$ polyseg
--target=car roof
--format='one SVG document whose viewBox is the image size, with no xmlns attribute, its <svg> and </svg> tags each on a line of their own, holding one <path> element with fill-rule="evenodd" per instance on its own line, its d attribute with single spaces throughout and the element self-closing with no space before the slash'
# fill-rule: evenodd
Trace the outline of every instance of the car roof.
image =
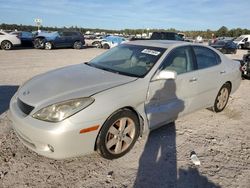
<svg viewBox="0 0 250 188">
<path fill-rule="evenodd" d="M 125 44 L 131 44 L 145 46 L 150 46 L 154 47 L 167 48 L 179 46 L 184 45 L 191 45 L 193 44 L 188 42 L 182 41 L 166 40 L 134 40 L 136 41 L 131 41 Z"/>
</svg>

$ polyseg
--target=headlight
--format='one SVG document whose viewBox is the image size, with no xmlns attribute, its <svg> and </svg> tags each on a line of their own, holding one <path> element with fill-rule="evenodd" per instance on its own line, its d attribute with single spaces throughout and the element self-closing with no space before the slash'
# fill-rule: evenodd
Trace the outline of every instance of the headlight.
<svg viewBox="0 0 250 188">
<path fill-rule="evenodd" d="M 34 118 L 45 121 L 52 122 L 59 122 L 73 115 L 83 109 L 87 107 L 94 102 L 94 99 L 89 97 L 87 98 L 82 98 L 74 99 L 58 103 L 43 108 L 31 116 Z"/>
</svg>

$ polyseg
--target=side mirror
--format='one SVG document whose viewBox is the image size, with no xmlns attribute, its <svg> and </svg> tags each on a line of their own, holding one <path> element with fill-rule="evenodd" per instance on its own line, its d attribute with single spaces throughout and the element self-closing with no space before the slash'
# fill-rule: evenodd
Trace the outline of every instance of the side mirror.
<svg viewBox="0 0 250 188">
<path fill-rule="evenodd" d="M 177 76 L 177 73 L 174 71 L 167 70 L 163 70 L 159 72 L 157 76 L 156 76 L 154 80 L 166 80 L 170 79 L 175 80 Z"/>
</svg>

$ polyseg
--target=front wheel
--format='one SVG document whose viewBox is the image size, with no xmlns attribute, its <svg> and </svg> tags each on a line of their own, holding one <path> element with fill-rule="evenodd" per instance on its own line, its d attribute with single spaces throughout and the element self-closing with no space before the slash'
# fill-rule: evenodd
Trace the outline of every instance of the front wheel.
<svg viewBox="0 0 250 188">
<path fill-rule="evenodd" d="M 12 43 L 8 41 L 3 41 L 1 44 L 1 49 L 6 50 L 10 50 L 12 47 Z"/>
<path fill-rule="evenodd" d="M 75 43 L 74 41 L 73 48 L 76 49 L 81 49 L 83 45 L 82 42 L 78 41 L 76 41 Z"/>
<path fill-rule="evenodd" d="M 139 136 L 139 121 L 137 115 L 135 115 L 132 111 L 128 110 L 124 109 L 126 110 L 119 111 L 116 113 L 110 118 L 105 122 L 98 136 L 96 144 L 97 150 L 100 154 L 103 157 L 107 159 L 115 159 L 121 157 L 131 150 Z"/>
<path fill-rule="evenodd" d="M 214 103 L 213 110 L 217 113 L 223 111 L 227 104 L 229 97 L 231 89 L 230 85 L 227 83 L 223 85 L 219 91 L 219 93 L 218 93 Z"/>
<path fill-rule="evenodd" d="M 103 43 L 103 48 L 106 49 L 110 49 L 110 46 L 109 45 L 105 43 L 104 45 Z"/>
<path fill-rule="evenodd" d="M 45 49 L 47 50 L 51 50 L 52 48 L 52 43 L 50 42 L 45 42 Z"/>
</svg>

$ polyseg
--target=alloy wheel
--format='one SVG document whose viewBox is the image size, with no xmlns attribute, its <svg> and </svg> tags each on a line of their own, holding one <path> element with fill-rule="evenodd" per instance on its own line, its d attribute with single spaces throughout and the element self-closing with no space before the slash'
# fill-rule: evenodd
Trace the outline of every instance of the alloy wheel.
<svg viewBox="0 0 250 188">
<path fill-rule="evenodd" d="M 133 120 L 127 117 L 124 117 L 119 119 L 111 126 L 110 127 L 106 136 L 105 143 L 107 149 L 110 153 L 115 154 L 119 154 L 125 151 L 130 146 L 133 141 L 135 137 L 135 128 L 136 130 L 135 124 Z"/>
</svg>

